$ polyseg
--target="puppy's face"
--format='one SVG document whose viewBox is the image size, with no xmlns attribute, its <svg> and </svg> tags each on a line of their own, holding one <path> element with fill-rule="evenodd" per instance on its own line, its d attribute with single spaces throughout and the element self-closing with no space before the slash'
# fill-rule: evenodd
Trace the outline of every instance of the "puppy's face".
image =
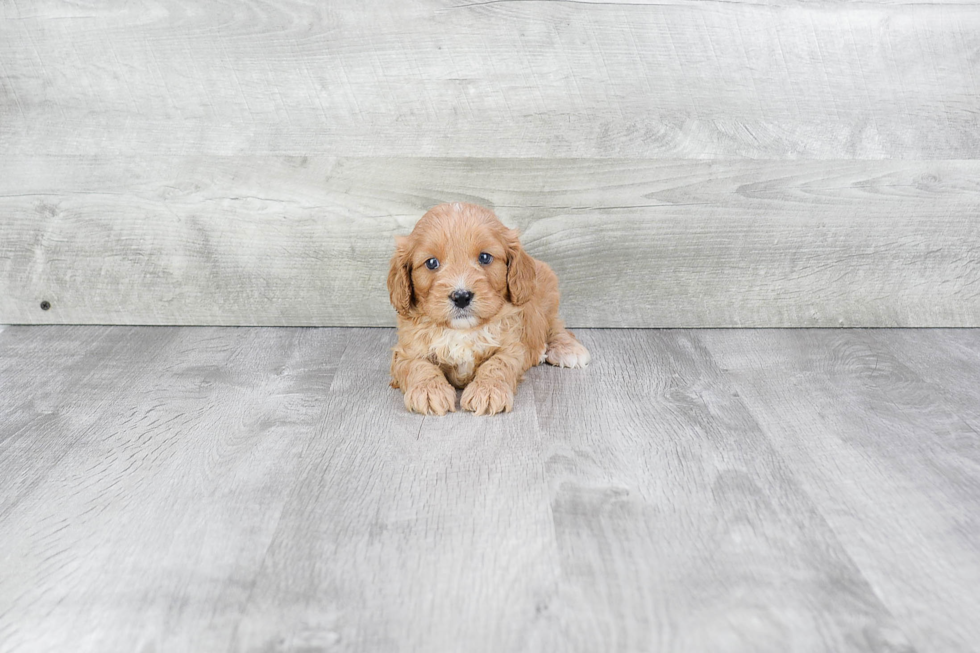
<svg viewBox="0 0 980 653">
<path fill-rule="evenodd" d="M 457 203 L 437 206 L 425 214 L 408 237 L 398 239 L 396 251 L 391 261 L 388 283 L 392 303 L 401 315 L 423 314 L 438 324 L 457 329 L 471 328 L 485 323 L 493 318 L 507 302 L 521 304 L 528 300 L 533 290 L 534 269 L 533 262 L 520 245 L 515 232 L 506 228 L 489 209 L 474 205 Z"/>
</svg>

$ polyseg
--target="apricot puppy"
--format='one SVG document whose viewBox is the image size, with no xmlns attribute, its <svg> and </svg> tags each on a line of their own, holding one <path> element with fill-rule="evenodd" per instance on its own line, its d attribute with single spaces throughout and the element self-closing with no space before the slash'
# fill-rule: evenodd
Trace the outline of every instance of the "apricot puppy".
<svg viewBox="0 0 980 653">
<path fill-rule="evenodd" d="M 387 281 L 391 302 L 398 314 L 398 341 L 391 364 L 392 386 L 403 390 L 405 407 L 418 413 L 443 415 L 456 409 L 456 388 L 462 389 L 461 408 L 481 415 L 511 411 L 516 388 L 526 370 L 545 361 L 559 367 L 583 367 L 591 361 L 588 351 L 567 331 L 558 316 L 559 296 L 557 277 L 548 265 L 529 256 L 522 247 L 516 231 L 506 228 L 489 209 L 471 204 L 455 203 L 438 205 L 424 215 L 409 236 L 397 238 Z"/>
</svg>

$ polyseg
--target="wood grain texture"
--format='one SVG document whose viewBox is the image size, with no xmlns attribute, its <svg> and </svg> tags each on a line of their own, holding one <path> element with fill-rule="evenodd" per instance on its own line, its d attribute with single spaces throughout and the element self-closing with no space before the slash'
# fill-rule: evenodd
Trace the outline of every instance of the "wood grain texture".
<svg viewBox="0 0 980 653">
<path fill-rule="evenodd" d="M 3 334 L 0 451 L 2 573 L 0 579 L 0 651 L 221 650 L 227 646 L 282 509 L 292 467 L 298 466 L 322 416 L 318 409 L 350 333 L 341 331 L 87 328 L 83 329 L 11 329 Z"/>
<path fill-rule="evenodd" d="M 971 329 L 967 330 L 944 330 L 942 339 L 927 331 L 899 331 L 893 336 L 879 343 L 876 351 L 883 350 L 902 364 L 939 394 L 943 402 L 956 407 L 955 415 L 974 431 L 980 434 L 980 383 L 975 382 L 977 367 L 980 363 L 980 330 Z"/>
<path fill-rule="evenodd" d="M 583 372 L 560 374 L 538 367 L 531 373 L 552 493 L 551 500 L 563 572 L 550 613 L 562 626 L 543 650 L 600 651 L 819 651 L 910 650 L 904 635 L 774 449 L 766 436 L 692 332 L 646 331 L 584 331 L 577 334 L 595 356 L 595 363 Z"/>
<path fill-rule="evenodd" d="M 0 321 L 14 323 L 88 323 L 383 326 L 394 322 L 384 283 L 395 234 L 407 233 L 426 209 L 444 200 L 465 200 L 493 206 L 505 222 L 522 230 L 526 248 L 558 271 L 563 294 L 563 314 L 572 327 L 891 326 L 980 326 L 980 164 L 976 161 L 797 162 L 279 157 L 161 157 L 127 158 L 38 156 L 0 159 L 0 213 L 5 219 L 0 247 Z"/>
<path fill-rule="evenodd" d="M 85 4 L 45 0 L 0 5 L 0 147 L 8 157 L 35 155 L 270 154 L 354 156 L 408 156 L 834 159 L 973 159 L 980 151 L 976 52 L 980 44 L 980 13 L 973 2 L 690 2 L 561 2 L 440 0 L 313 3 L 158 0 Z"/>
<path fill-rule="evenodd" d="M 570 325 L 599 327 L 858 326 L 980 326 L 978 201 L 980 12 L 975 2 L 796 2 L 438 0 L 311 3 L 150 0 L 80 4 L 43 0 L 0 5 L 0 322 L 58 323 L 391 326 L 383 281 L 392 238 L 437 202 L 469 199 L 491 205 L 526 234 L 530 249 L 559 270 Z"/>
<path fill-rule="evenodd" d="M 706 332 L 698 333 L 751 411 L 883 602 L 899 620 L 913 645 L 924 651 L 975 651 L 980 632 L 975 616 L 980 610 L 980 525 L 977 508 L 980 503 L 980 438 L 969 417 L 976 417 L 976 389 L 980 384 L 980 358 L 965 356 L 964 341 L 977 345 L 977 333 L 945 330 L 899 331 L 808 331 Z M 944 364 L 951 359 L 959 360 L 958 368 Z"/>
<path fill-rule="evenodd" d="M 980 471 L 976 432 L 967 427 L 980 369 L 973 331 L 578 331 L 595 360 L 585 371 L 535 367 L 518 390 L 514 413 L 485 419 L 462 413 L 428 419 L 404 411 L 399 393 L 386 385 L 392 330 L 14 326 L 3 332 L 0 344 L 0 652 L 73 651 L 475 651 L 854 652 L 971 651 L 975 645 L 980 562 L 977 527 Z"/>
<path fill-rule="evenodd" d="M 550 489 L 544 476 L 531 386 L 520 386 L 513 413 L 483 420 L 463 411 L 439 419 L 408 414 L 399 393 L 387 386 L 393 331 L 374 330 L 352 337 L 326 403 L 330 419 L 310 449 L 244 609 L 232 648 L 239 651 L 331 649 L 358 651 L 498 651 L 535 650 L 547 604 L 560 572 L 548 499 Z"/>
</svg>

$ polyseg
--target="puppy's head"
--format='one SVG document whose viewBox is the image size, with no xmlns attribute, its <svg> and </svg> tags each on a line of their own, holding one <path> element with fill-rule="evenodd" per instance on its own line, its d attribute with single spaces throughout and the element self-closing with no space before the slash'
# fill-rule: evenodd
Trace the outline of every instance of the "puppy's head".
<svg viewBox="0 0 980 653">
<path fill-rule="evenodd" d="M 425 315 L 438 324 L 459 329 L 475 327 L 492 319 L 507 302 L 518 305 L 528 301 L 533 293 L 535 276 L 534 262 L 522 248 L 516 231 L 506 228 L 489 209 L 472 204 L 454 203 L 436 206 L 423 216 L 409 236 L 397 238 L 395 253 L 392 258 L 387 282 L 392 305 L 402 316 Z"/>
</svg>

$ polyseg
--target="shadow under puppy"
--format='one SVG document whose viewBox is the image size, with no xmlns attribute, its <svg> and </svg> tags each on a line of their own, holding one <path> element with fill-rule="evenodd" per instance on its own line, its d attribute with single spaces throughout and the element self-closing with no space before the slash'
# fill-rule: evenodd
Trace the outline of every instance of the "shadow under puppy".
<svg viewBox="0 0 980 653">
<path fill-rule="evenodd" d="M 398 314 L 398 343 L 394 350 L 391 368 L 392 386 L 403 390 L 405 406 L 412 412 L 441 415 L 456 410 L 456 388 L 462 389 L 461 408 L 479 414 L 492 414 L 512 410 L 515 390 L 525 371 L 544 361 L 560 367 L 583 367 L 591 361 L 588 351 L 567 331 L 558 316 L 559 296 L 557 277 L 548 265 L 529 256 L 520 245 L 517 232 L 505 227 L 490 209 L 471 204 L 457 203 L 436 206 L 425 214 L 408 237 L 398 237 L 387 280 L 391 302 Z"/>
</svg>

